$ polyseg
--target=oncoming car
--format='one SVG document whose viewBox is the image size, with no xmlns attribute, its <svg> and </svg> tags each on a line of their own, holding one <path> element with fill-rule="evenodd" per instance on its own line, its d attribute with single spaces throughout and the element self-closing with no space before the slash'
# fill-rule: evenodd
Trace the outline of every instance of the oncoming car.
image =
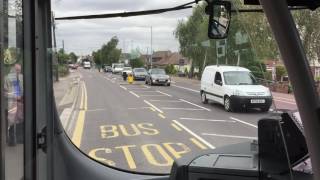
<svg viewBox="0 0 320 180">
<path fill-rule="evenodd" d="M 209 99 L 219 103 L 223 105 L 226 111 L 235 111 L 239 109 L 246 108 L 259 108 L 263 111 L 268 111 L 272 103 L 272 98 L 270 90 L 262 85 L 258 85 L 252 73 L 248 69 L 240 67 L 234 66 L 207 66 L 202 74 L 200 95 L 201 93 L 201 99 L 203 103 L 207 103 Z"/>
<path fill-rule="evenodd" d="M 162 85 L 170 86 L 171 83 L 171 79 L 169 75 L 167 75 L 164 69 L 154 68 L 156 69 L 150 69 L 147 76 L 146 77 L 145 83 L 151 85 L 157 84 Z"/>
</svg>

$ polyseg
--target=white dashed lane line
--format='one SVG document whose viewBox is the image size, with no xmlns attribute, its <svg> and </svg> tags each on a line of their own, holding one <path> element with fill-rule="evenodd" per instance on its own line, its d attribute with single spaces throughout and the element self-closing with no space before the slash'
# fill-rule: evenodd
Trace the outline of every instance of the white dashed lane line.
<svg viewBox="0 0 320 180">
<path fill-rule="evenodd" d="M 172 97 L 172 95 L 162 92 L 158 90 L 157 91 L 158 93 L 171 97 Z"/>
<path fill-rule="evenodd" d="M 255 128 L 258 128 L 257 125 L 252 124 L 238 119 L 233 117 L 230 117 L 230 119 L 231 119 L 244 124 Z"/>
<path fill-rule="evenodd" d="M 226 122 L 231 123 L 235 123 L 238 121 L 230 120 L 225 120 L 211 119 L 207 119 L 193 118 L 180 118 L 180 120 L 185 120 L 196 121 L 200 121 L 215 122 Z"/>
<path fill-rule="evenodd" d="M 143 101 L 147 104 L 160 113 L 163 113 L 163 111 L 156 107 L 156 106 L 145 100 Z"/>
<path fill-rule="evenodd" d="M 173 120 L 173 122 L 179 126 L 179 127 L 183 129 L 196 138 L 211 149 L 215 149 L 215 147 L 205 140 L 196 134 L 186 127 L 176 120 Z"/>
<path fill-rule="evenodd" d="M 232 135 L 215 134 L 207 133 L 202 133 L 203 136 L 211 136 L 220 137 L 233 138 L 248 139 L 257 140 L 257 137 L 240 136 Z"/>
<path fill-rule="evenodd" d="M 183 99 L 181 99 L 179 100 L 192 105 L 200 108 L 208 111 L 212 111 L 209 109 L 204 107 L 190 102 Z"/>
<path fill-rule="evenodd" d="M 188 90 L 193 92 L 200 93 L 200 90 L 196 90 L 184 87 L 175 85 L 172 85 L 172 86 L 183 89 Z"/>
<path fill-rule="evenodd" d="M 140 96 L 135 93 L 131 91 L 130 92 L 130 93 L 138 98 L 140 98 Z"/>
</svg>

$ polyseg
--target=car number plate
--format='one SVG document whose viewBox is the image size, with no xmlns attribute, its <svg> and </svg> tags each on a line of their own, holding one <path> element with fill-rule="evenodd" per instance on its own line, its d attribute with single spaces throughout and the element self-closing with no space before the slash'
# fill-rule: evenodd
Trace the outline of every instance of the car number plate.
<svg viewBox="0 0 320 180">
<path fill-rule="evenodd" d="M 165 82 L 165 80 L 161 79 L 160 78 L 159 82 Z"/>
<path fill-rule="evenodd" d="M 256 104 L 265 103 L 265 99 L 251 99 L 251 102 L 252 104 Z"/>
</svg>

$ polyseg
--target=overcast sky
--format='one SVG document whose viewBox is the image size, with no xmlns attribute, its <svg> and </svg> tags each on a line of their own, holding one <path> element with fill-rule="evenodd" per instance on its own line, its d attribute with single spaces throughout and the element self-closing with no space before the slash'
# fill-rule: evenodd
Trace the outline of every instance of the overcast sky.
<svg viewBox="0 0 320 180">
<path fill-rule="evenodd" d="M 164 50 L 179 51 L 179 43 L 175 38 L 173 33 L 179 20 L 185 19 L 192 14 L 192 9 L 187 9 L 174 12 L 170 12 L 157 15 L 140 16 L 125 18 L 99 19 L 64 21 L 57 21 L 57 28 L 56 32 L 58 49 L 62 47 L 62 41 L 64 39 L 65 49 L 68 53 L 72 51 L 79 55 L 91 54 L 92 51 L 100 48 L 102 44 L 107 42 L 111 37 L 116 36 L 118 37 L 120 41 L 118 47 L 122 49 L 126 52 L 130 52 L 132 48 L 139 48 L 145 54 L 148 48 L 150 50 L 151 25 L 153 28 L 153 51 Z M 53 8 L 56 17 L 95 14 L 144 10 L 160 8 L 172 7 L 186 3 L 192 0 L 53 0 Z"/>
</svg>

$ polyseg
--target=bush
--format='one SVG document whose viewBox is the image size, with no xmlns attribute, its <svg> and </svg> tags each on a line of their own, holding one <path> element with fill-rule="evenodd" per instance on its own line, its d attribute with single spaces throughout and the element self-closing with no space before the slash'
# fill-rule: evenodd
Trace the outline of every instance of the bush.
<svg viewBox="0 0 320 180">
<path fill-rule="evenodd" d="M 177 71 L 174 66 L 175 65 L 169 64 L 171 65 L 167 65 L 165 68 L 166 73 L 169 74 L 176 74 L 177 72 Z"/>
<path fill-rule="evenodd" d="M 67 65 L 59 65 L 58 68 L 59 77 L 64 77 L 68 75 L 69 73 L 69 69 Z"/>
</svg>

